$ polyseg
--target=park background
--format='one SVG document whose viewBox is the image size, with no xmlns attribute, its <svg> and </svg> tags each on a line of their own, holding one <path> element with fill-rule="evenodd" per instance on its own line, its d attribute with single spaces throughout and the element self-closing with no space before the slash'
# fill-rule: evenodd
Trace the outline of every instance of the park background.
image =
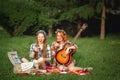
<svg viewBox="0 0 120 80">
<path fill-rule="evenodd" d="M 119 23 L 120 15 L 120 7 L 119 5 L 120 1 L 118 0 L 0 0 L 0 60 L 0 67 L 1 65 L 0 72 L 0 76 L 1 80 L 24 80 L 28 79 L 33 80 L 57 80 L 74 80 L 72 79 L 79 80 L 119 80 L 120 78 L 120 26 L 119 28 L 120 22 Z M 78 50 L 74 56 L 77 62 L 77 66 L 85 67 L 89 67 L 89 66 L 93 67 L 93 69 L 90 74 L 85 76 L 79 75 L 73 75 L 69 74 L 61 75 L 56 74 L 52 75 L 42 75 L 38 76 L 28 75 L 23 76 L 14 74 L 13 71 L 13 66 L 9 60 L 7 54 L 7 52 L 12 51 L 17 51 L 19 56 L 21 57 L 25 57 L 29 59 L 29 50 L 31 43 L 35 42 L 36 37 L 35 36 L 36 30 L 37 32 L 40 28 L 46 31 L 48 36 L 48 44 L 52 45 L 51 44 L 55 39 L 55 30 L 59 28 L 60 29 L 64 29 L 67 33 L 70 41 L 72 41 L 75 35 L 76 35 L 83 23 L 86 23 L 88 26 L 81 34 L 77 40 L 75 42 L 78 46 Z"/>
</svg>

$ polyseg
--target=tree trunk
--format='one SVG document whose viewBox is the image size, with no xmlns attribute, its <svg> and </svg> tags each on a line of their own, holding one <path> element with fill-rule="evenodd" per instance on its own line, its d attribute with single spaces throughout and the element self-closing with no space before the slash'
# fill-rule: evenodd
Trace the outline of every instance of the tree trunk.
<svg viewBox="0 0 120 80">
<path fill-rule="evenodd" d="M 106 8 L 104 0 L 103 0 L 102 4 L 103 2 L 103 4 L 102 8 L 103 6 L 102 10 L 101 23 L 101 30 L 100 35 L 100 39 L 104 39 L 105 37 L 105 24 L 106 12 Z"/>
<path fill-rule="evenodd" d="M 48 26 L 49 30 L 48 28 L 48 37 L 52 37 L 52 24 Z"/>
</svg>

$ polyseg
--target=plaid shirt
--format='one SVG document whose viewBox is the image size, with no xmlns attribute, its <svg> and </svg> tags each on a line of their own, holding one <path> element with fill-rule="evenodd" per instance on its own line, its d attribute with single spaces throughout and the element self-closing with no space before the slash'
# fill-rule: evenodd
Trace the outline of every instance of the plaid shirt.
<svg viewBox="0 0 120 80">
<path fill-rule="evenodd" d="M 70 41 L 62 42 L 64 43 L 59 43 L 59 47 L 55 47 L 55 44 L 58 42 L 54 41 L 52 44 L 51 49 L 53 51 L 56 53 L 58 53 L 56 52 L 60 50 L 64 48 L 62 47 L 67 43 L 72 43 Z M 77 45 L 75 44 L 72 45 L 75 46 L 77 49 Z"/>
<path fill-rule="evenodd" d="M 47 45 L 46 58 L 51 58 L 51 49 L 49 45 Z M 30 50 L 30 55 L 33 51 L 34 49 L 35 51 L 35 46 L 36 44 L 34 42 L 32 45 L 31 43 Z M 40 58 L 41 56 L 42 58 L 42 51 L 44 50 L 40 50 L 38 53 Z"/>
<path fill-rule="evenodd" d="M 57 52 L 57 51 L 61 50 L 63 47 L 64 43 L 59 44 L 59 47 L 55 47 L 55 44 L 58 42 L 54 41 L 51 46 L 51 50 L 55 52 L 56 54 Z"/>
</svg>

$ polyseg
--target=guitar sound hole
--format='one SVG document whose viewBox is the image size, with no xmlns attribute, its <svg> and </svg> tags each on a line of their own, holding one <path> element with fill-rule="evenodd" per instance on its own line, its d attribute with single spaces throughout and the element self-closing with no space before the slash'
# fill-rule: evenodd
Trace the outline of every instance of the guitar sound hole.
<svg viewBox="0 0 120 80">
<path fill-rule="evenodd" d="M 67 57 L 63 54 L 60 55 L 64 58 L 65 58 Z"/>
</svg>

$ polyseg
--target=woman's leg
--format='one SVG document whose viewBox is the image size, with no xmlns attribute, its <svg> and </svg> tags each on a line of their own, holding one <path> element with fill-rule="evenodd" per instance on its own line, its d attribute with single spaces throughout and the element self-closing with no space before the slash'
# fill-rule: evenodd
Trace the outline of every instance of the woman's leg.
<svg viewBox="0 0 120 80">
<path fill-rule="evenodd" d="M 71 71 L 78 70 L 82 70 L 83 68 L 75 66 L 74 62 L 73 62 L 68 66 L 68 70 Z"/>
<path fill-rule="evenodd" d="M 28 62 L 29 62 L 26 58 L 22 58 L 21 60 L 23 63 Z"/>
<path fill-rule="evenodd" d="M 63 65 L 57 64 L 57 68 L 61 71 L 63 70 L 64 66 Z"/>
</svg>

